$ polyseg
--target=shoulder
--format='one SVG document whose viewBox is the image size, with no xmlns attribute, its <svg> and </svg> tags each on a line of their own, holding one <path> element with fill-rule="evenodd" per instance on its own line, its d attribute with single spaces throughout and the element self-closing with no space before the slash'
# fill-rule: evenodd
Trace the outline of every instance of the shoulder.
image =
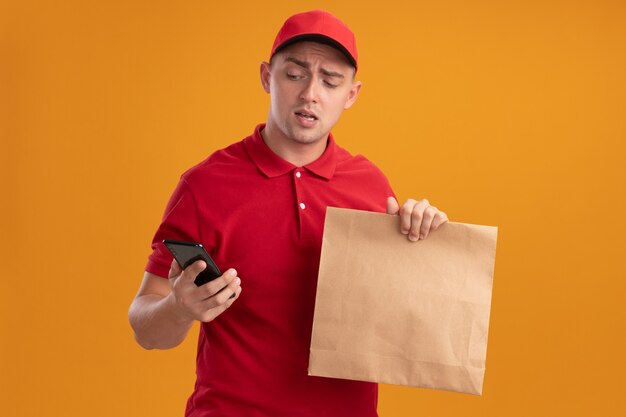
<svg viewBox="0 0 626 417">
<path fill-rule="evenodd" d="M 204 160 L 185 171 L 181 176 L 181 180 L 192 186 L 205 183 L 209 179 L 213 177 L 227 175 L 240 171 L 251 163 L 250 159 L 246 151 L 242 140 L 232 144 L 225 148 L 217 150 L 210 155 Z"/>
<path fill-rule="evenodd" d="M 365 176 L 379 178 L 387 181 L 386 177 L 382 171 L 371 161 L 363 155 L 360 154 L 352 155 L 349 151 L 337 145 L 336 147 L 337 173 L 348 173 L 359 174 Z"/>
</svg>

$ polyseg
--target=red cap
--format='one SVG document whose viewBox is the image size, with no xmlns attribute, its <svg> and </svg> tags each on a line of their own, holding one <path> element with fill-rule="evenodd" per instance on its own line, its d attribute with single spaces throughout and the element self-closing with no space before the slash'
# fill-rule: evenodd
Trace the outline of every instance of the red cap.
<svg viewBox="0 0 626 417">
<path fill-rule="evenodd" d="M 291 44 L 301 41 L 313 41 L 327 44 L 334 47 L 342 52 L 353 66 L 357 69 L 357 52 L 355 36 L 348 26 L 336 17 L 328 12 L 321 10 L 314 10 L 312 11 L 296 14 L 288 18 L 283 25 L 277 35 L 272 48 L 270 59 L 275 53 Z"/>
</svg>

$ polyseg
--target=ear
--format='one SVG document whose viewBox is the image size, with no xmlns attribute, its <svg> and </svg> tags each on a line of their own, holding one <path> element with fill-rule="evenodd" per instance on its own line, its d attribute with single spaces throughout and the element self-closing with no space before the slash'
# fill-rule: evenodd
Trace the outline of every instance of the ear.
<svg viewBox="0 0 626 417">
<path fill-rule="evenodd" d="M 260 67 L 260 78 L 263 88 L 266 93 L 270 93 L 270 77 L 271 79 L 270 64 L 267 62 L 261 62 Z"/>
<path fill-rule="evenodd" d="M 361 81 L 355 81 L 352 86 L 349 92 L 348 97 L 344 106 L 344 109 L 347 109 L 351 107 L 356 100 L 359 94 L 362 85 Z"/>
</svg>

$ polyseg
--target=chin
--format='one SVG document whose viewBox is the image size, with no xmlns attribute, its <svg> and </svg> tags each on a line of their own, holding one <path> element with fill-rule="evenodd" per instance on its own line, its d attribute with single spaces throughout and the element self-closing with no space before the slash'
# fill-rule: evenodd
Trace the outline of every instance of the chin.
<svg viewBox="0 0 626 417">
<path fill-rule="evenodd" d="M 316 142 L 319 141 L 322 137 L 315 135 L 317 136 L 311 136 L 297 135 L 291 138 L 294 142 L 296 142 L 302 144 L 311 144 Z"/>
<path fill-rule="evenodd" d="M 301 131 L 299 128 L 298 131 L 291 131 L 287 136 L 293 141 L 302 144 L 311 144 L 317 142 L 326 136 L 324 133 L 317 131 Z"/>
</svg>

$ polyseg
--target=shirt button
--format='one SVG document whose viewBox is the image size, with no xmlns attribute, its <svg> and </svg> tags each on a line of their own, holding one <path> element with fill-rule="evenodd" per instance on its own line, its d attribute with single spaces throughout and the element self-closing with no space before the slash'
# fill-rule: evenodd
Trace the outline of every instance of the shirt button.
<svg viewBox="0 0 626 417">
<path fill-rule="evenodd" d="M 298 170 L 295 174 L 296 177 L 299 178 L 301 177 L 301 174 Z"/>
<path fill-rule="evenodd" d="M 304 210 L 306 207 L 304 203 L 301 203 L 299 204 L 300 208 Z"/>
</svg>

